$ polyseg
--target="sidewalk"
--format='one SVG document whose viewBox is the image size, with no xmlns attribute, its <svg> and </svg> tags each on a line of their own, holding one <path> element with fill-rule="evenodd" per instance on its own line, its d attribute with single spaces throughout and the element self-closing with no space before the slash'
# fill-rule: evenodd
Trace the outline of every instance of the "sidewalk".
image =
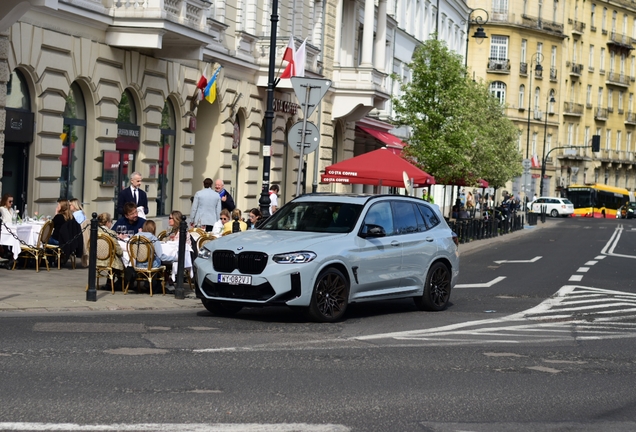
<svg viewBox="0 0 636 432">
<path fill-rule="evenodd" d="M 85 287 L 88 281 L 88 269 L 82 268 L 78 261 L 79 268 L 73 270 L 69 263 L 66 268 L 36 271 L 32 268 L 9 270 L 0 268 L 0 313 L 65 312 L 135 310 L 163 310 L 204 309 L 200 300 L 195 298 L 194 292 L 190 290 L 188 284 L 184 284 L 186 298 L 182 300 L 175 299 L 173 294 L 156 294 L 151 297 L 146 292 L 138 294 L 133 291 L 125 295 L 119 290 L 113 295 L 110 290 L 97 290 L 97 302 L 86 301 Z M 459 246 L 460 256 L 505 241 L 509 241 L 521 236 L 528 235 L 545 226 L 555 225 L 551 223 L 544 224 L 540 223 L 538 225 L 494 238 L 469 242 Z M 105 284 L 107 279 L 100 279 L 100 284 Z"/>
</svg>

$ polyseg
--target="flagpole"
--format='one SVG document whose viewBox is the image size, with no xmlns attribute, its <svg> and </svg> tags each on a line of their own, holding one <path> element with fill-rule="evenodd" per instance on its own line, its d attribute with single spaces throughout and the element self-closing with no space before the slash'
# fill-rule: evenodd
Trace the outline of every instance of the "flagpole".
<svg viewBox="0 0 636 432">
<path fill-rule="evenodd" d="M 265 133 L 263 145 L 263 160 L 262 189 L 261 196 L 259 200 L 259 205 L 264 219 L 270 216 L 269 210 L 269 206 L 271 202 L 269 195 L 270 174 L 271 160 L 271 149 L 274 113 L 273 109 L 274 101 L 274 92 L 276 84 L 275 79 L 276 47 L 276 38 L 278 17 L 278 0 L 272 0 L 271 28 L 270 41 L 270 50 L 268 74 L 268 82 L 265 118 Z"/>
</svg>

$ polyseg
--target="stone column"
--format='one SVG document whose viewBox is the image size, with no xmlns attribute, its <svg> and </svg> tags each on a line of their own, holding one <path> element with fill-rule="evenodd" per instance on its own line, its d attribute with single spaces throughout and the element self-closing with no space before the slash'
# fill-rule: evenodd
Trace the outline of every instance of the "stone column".
<svg viewBox="0 0 636 432">
<path fill-rule="evenodd" d="M 340 66 L 341 60 L 341 54 L 342 46 L 341 48 L 342 34 L 343 5 L 343 0 L 337 0 L 336 6 L 335 21 L 334 51 L 334 66 Z"/>
<path fill-rule="evenodd" d="M 379 0 L 378 7 L 377 27 L 376 31 L 375 50 L 376 57 L 374 62 L 376 70 L 385 71 L 386 53 L 387 25 L 387 0 Z"/>
<path fill-rule="evenodd" d="M 9 43 L 8 34 L 8 30 L 0 32 L 0 173 L 3 172 L 3 159 L 5 144 L 5 137 L 4 133 L 6 121 L 6 113 L 5 109 L 6 105 L 7 89 L 7 83 L 10 76 L 10 72 L 8 64 Z M 2 193 L 2 185 L 0 182 L 0 196 Z"/>
<path fill-rule="evenodd" d="M 365 0 L 364 23 L 363 32 L 361 64 L 362 67 L 373 67 L 373 38 L 374 32 L 375 10 L 374 0 Z"/>
</svg>

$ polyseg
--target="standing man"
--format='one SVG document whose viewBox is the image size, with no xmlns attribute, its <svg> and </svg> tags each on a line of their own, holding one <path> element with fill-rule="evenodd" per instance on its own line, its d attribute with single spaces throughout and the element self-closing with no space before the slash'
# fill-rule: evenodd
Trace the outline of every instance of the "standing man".
<svg viewBox="0 0 636 432">
<path fill-rule="evenodd" d="M 215 182 L 215 190 L 221 198 L 221 203 L 222 209 L 226 209 L 231 213 L 235 208 L 235 204 L 231 195 L 224 188 L 224 181 L 218 178 Z"/>
<path fill-rule="evenodd" d="M 270 203 L 269 210 L 270 216 L 274 214 L 277 211 L 278 207 L 278 199 L 279 187 L 277 184 L 273 184 L 270 188 Z"/>
<path fill-rule="evenodd" d="M 222 206 L 221 205 L 222 202 L 219 193 L 212 189 L 213 179 L 207 178 L 203 182 L 204 188 L 196 193 L 194 197 L 191 212 L 191 220 L 194 225 L 204 225 L 207 232 L 212 231 L 214 225 L 219 218 Z"/>
<path fill-rule="evenodd" d="M 124 208 L 124 204 L 130 202 L 135 203 L 138 209 L 143 209 L 144 217 L 149 213 L 148 204 L 147 193 L 141 189 L 141 183 L 142 177 L 139 172 L 133 172 L 130 177 L 130 187 L 123 189 L 119 194 L 118 198 L 117 213 L 125 217 Z"/>
</svg>

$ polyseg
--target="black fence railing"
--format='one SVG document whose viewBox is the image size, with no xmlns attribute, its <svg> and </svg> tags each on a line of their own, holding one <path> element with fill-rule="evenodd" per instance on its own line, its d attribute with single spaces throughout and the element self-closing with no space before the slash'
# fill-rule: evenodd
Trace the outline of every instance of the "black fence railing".
<svg viewBox="0 0 636 432">
<path fill-rule="evenodd" d="M 480 219 L 462 219 L 452 220 L 448 222 L 449 226 L 458 236 L 460 243 L 466 243 L 471 241 L 491 238 L 510 233 L 524 228 L 524 218 L 523 214 L 512 213 L 506 217 L 500 218 L 493 217 Z"/>
</svg>

